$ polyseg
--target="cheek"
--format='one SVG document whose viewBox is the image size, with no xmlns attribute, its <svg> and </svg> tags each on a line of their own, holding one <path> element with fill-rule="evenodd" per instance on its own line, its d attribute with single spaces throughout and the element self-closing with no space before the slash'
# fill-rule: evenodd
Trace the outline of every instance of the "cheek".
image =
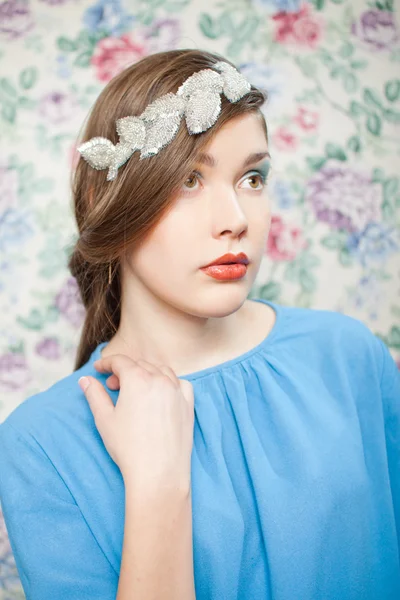
<svg viewBox="0 0 400 600">
<path fill-rule="evenodd" d="M 252 234 L 254 241 L 259 240 L 259 243 L 262 244 L 264 240 L 268 239 L 272 216 L 271 214 L 270 207 L 267 205 L 257 206 L 257 211 L 254 212 L 252 216 L 250 225 Z"/>
<path fill-rule="evenodd" d="M 159 224 L 139 250 L 135 257 L 133 265 L 136 270 L 144 277 L 151 276 L 154 278 L 163 277 L 168 274 L 169 278 L 173 277 L 177 282 L 191 267 L 191 262 L 193 253 L 196 246 L 196 240 L 195 233 L 192 226 L 188 226 L 188 221 L 177 218 L 177 215 L 171 215 L 171 218 L 167 219 Z"/>
</svg>

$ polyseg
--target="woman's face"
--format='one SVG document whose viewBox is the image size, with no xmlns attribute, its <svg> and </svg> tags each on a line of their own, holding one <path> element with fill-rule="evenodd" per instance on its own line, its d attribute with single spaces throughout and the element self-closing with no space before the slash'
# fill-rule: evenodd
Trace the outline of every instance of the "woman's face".
<svg viewBox="0 0 400 600">
<path fill-rule="evenodd" d="M 197 163 L 194 170 L 187 178 L 174 202 L 172 209 L 162 219 L 140 247 L 127 256 L 127 261 L 123 266 L 123 295 L 127 294 L 139 302 L 155 298 L 189 314 L 201 317 L 217 317 L 232 313 L 240 307 L 246 299 L 258 272 L 265 249 L 270 225 L 270 210 L 265 180 L 267 176 L 270 163 L 267 143 L 264 130 L 256 114 L 247 114 L 225 124 L 203 152 L 212 158 Z M 238 254 L 244 252 L 249 260 L 246 273 L 243 277 L 233 280 L 216 280 L 200 269 L 226 253 Z M 246 166 L 246 162 L 253 153 L 263 154 Z"/>
</svg>

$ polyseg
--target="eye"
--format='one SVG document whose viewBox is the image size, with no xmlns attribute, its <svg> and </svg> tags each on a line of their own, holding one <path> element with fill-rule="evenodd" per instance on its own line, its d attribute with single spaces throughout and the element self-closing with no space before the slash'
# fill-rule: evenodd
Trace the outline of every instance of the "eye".
<svg viewBox="0 0 400 600">
<path fill-rule="evenodd" d="M 257 186 L 257 181 L 261 183 L 260 187 L 252 187 L 251 185 L 251 189 L 258 190 L 263 188 L 266 182 L 266 178 L 262 173 L 258 172 L 255 172 L 250 174 L 247 178 L 249 180 L 255 180 Z"/>
<path fill-rule="evenodd" d="M 186 180 L 184 186 L 191 190 L 195 189 L 195 183 L 199 176 L 200 175 L 196 172 L 194 170 Z M 189 181 L 189 185 L 187 185 L 188 183 Z"/>
</svg>

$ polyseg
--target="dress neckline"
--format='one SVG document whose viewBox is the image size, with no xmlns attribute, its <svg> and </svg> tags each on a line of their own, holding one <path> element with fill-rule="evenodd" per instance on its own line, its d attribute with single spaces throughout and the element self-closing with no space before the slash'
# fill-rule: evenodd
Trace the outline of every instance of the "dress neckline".
<svg viewBox="0 0 400 600">
<path fill-rule="evenodd" d="M 282 320 L 282 307 L 276 303 L 259 298 L 252 298 L 251 301 L 261 302 L 270 306 L 275 311 L 275 322 L 267 335 L 261 342 L 251 349 L 227 361 L 196 371 L 178 376 L 179 379 L 193 380 L 198 379 L 245 361 L 252 356 L 260 352 L 270 345 L 276 336 Z M 92 353 L 90 361 L 92 363 L 100 358 L 101 358 L 101 350 L 109 343 L 106 341 L 99 344 Z"/>
</svg>

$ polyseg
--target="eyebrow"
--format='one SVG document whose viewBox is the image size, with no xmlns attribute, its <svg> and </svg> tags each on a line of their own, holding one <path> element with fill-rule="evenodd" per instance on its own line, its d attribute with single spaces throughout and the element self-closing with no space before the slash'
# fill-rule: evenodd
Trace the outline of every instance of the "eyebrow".
<svg viewBox="0 0 400 600">
<path fill-rule="evenodd" d="M 243 164 L 242 169 L 261 160 L 266 157 L 271 159 L 271 154 L 267 151 L 260 152 L 256 152 L 249 155 L 245 160 Z M 219 163 L 212 155 L 205 153 L 200 153 L 198 157 L 197 161 L 210 167 L 214 167 Z"/>
</svg>

